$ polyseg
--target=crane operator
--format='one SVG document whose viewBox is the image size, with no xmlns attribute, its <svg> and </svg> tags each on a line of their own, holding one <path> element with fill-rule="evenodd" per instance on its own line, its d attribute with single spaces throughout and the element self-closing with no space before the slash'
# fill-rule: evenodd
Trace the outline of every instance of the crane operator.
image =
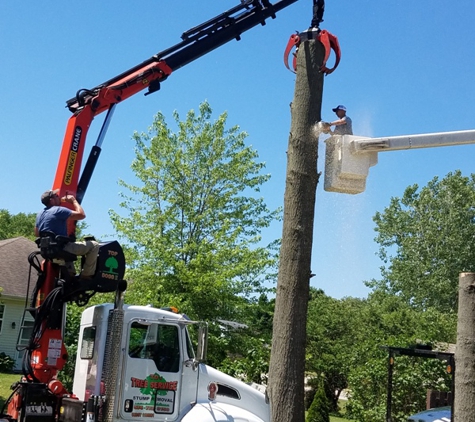
<svg viewBox="0 0 475 422">
<path fill-rule="evenodd" d="M 68 236 L 67 229 L 67 220 L 83 220 L 86 216 L 82 207 L 73 195 L 67 195 L 62 198 L 58 197 L 59 189 L 54 190 L 48 190 L 41 195 L 41 201 L 46 207 L 37 214 L 35 228 L 35 235 L 39 237 L 52 233 L 55 235 Z M 72 254 L 85 257 L 85 262 L 81 273 L 79 277 L 82 279 L 92 279 L 95 272 L 97 259 L 99 248 L 99 243 L 93 240 L 86 240 L 84 241 L 73 241 L 69 242 L 64 246 L 63 250 Z M 62 201 L 72 204 L 73 210 L 60 205 Z M 71 273 L 75 273 L 73 264 L 68 262 L 68 269 Z"/>
</svg>

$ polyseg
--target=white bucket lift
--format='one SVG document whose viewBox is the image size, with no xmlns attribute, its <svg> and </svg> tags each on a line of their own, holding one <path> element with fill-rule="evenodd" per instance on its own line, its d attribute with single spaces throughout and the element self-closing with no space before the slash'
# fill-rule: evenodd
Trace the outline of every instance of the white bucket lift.
<svg viewBox="0 0 475 422">
<path fill-rule="evenodd" d="M 326 140 L 325 157 L 325 168 L 324 187 L 325 191 L 354 194 L 362 193 L 365 189 L 366 181 L 370 167 L 376 165 L 378 161 L 378 152 L 460 145 L 475 143 L 475 130 L 468 131 L 446 132 L 388 137 L 372 138 L 349 135 L 334 135 Z"/>
</svg>

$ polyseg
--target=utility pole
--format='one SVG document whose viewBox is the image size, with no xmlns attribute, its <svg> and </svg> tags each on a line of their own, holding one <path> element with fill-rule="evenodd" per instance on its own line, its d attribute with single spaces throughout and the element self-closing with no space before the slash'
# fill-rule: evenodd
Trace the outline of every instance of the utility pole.
<svg viewBox="0 0 475 422">
<path fill-rule="evenodd" d="M 271 404 L 271 422 L 305 422 L 304 397 L 304 381 L 307 311 L 309 296 L 309 281 L 311 277 L 311 260 L 316 192 L 319 176 L 317 170 L 318 138 L 314 131 L 315 123 L 321 120 L 321 110 L 324 74 L 320 71 L 324 58 L 325 51 L 323 45 L 317 40 L 311 39 L 301 43 L 298 50 L 295 91 L 291 109 L 291 126 L 287 154 L 287 164 L 282 241 L 273 327 L 273 335 L 269 374 L 269 385 L 268 392 Z"/>
</svg>

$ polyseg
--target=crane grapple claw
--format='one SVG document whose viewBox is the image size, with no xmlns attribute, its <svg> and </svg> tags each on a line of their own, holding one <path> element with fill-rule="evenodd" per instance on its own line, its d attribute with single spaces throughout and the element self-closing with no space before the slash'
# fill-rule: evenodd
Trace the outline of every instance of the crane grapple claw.
<svg viewBox="0 0 475 422">
<path fill-rule="evenodd" d="M 287 68 L 295 74 L 297 69 L 296 60 L 299 47 L 302 41 L 312 40 L 317 40 L 321 42 L 325 49 L 324 58 L 321 66 L 320 67 L 320 71 L 326 75 L 330 74 L 338 67 L 341 57 L 341 50 L 337 37 L 325 30 L 310 29 L 304 32 L 291 35 L 286 47 L 284 54 L 284 63 Z M 335 63 L 333 67 L 329 69 L 326 65 L 332 49 L 335 53 Z M 295 46 L 295 51 L 291 53 L 293 57 L 292 64 L 292 70 L 289 65 L 289 55 Z"/>
<path fill-rule="evenodd" d="M 324 45 L 325 51 L 325 55 L 324 60 L 320 69 L 322 73 L 327 75 L 332 73 L 336 69 L 339 64 L 341 57 L 341 51 L 339 43 L 338 38 L 326 30 L 322 30 L 318 36 L 318 40 Z M 326 66 L 331 50 L 335 51 L 335 62 L 334 67 L 330 69 Z"/>
<path fill-rule="evenodd" d="M 297 51 L 301 41 L 300 38 L 298 31 L 296 33 L 291 35 L 287 44 L 284 54 L 284 63 L 287 69 L 288 69 L 294 73 L 296 72 L 296 57 Z M 288 58 L 290 54 L 291 50 L 295 47 L 296 51 L 292 53 L 293 57 L 292 69 L 289 67 Z"/>
</svg>

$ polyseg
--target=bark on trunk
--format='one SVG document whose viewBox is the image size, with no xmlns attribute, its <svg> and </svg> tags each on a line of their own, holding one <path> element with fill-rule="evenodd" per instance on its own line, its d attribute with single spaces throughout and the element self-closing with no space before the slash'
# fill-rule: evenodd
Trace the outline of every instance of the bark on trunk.
<svg viewBox="0 0 475 422">
<path fill-rule="evenodd" d="M 269 387 L 268 392 L 271 404 L 272 422 L 305 422 L 304 398 L 304 379 L 307 309 L 309 294 L 309 286 L 316 189 L 318 181 L 317 167 L 318 139 L 313 130 L 315 123 L 321 119 L 321 109 L 323 86 L 323 74 L 318 71 L 324 56 L 323 45 L 317 41 L 307 41 L 301 44 L 297 57 L 297 72 L 294 99 L 291 105 L 291 127 L 287 155 L 287 167 L 282 241 L 273 328 L 273 335 L 269 374 Z"/>
<path fill-rule="evenodd" d="M 455 356 L 455 373 L 454 414 L 452 420 L 456 422 L 475 422 L 475 313 L 475 273 L 461 273 L 459 276 L 459 299 L 457 329 L 457 338 Z"/>
</svg>

